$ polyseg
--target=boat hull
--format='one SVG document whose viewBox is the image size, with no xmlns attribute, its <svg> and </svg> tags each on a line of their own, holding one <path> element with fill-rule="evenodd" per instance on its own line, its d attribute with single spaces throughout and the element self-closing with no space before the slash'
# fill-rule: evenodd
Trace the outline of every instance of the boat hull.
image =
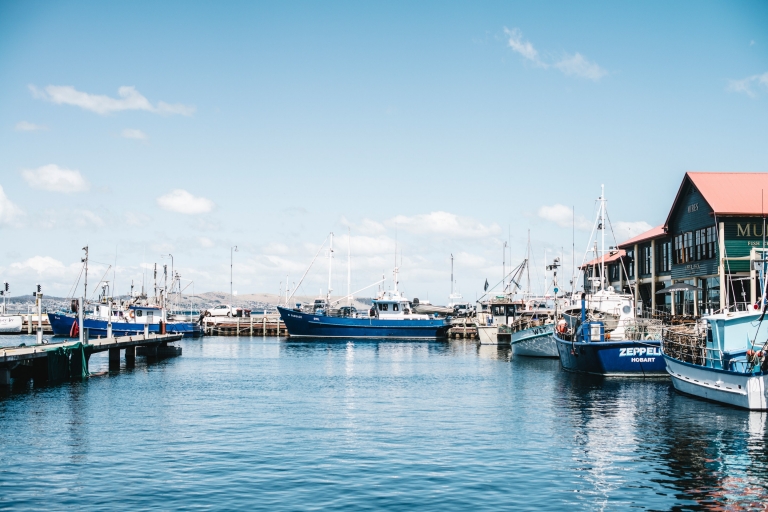
<svg viewBox="0 0 768 512">
<path fill-rule="evenodd" d="M 661 350 L 661 340 L 633 341 L 572 342 L 558 337 L 556 332 L 553 336 L 556 342 L 561 365 L 565 371 L 613 377 L 664 377 L 668 376 Z"/>
<path fill-rule="evenodd" d="M 23 321 L 21 315 L 10 315 L 6 316 L 0 316 L 0 333 L 17 333 L 21 332 L 22 328 Z"/>
<path fill-rule="evenodd" d="M 446 337 L 449 326 L 444 320 L 432 319 L 398 320 L 382 320 L 374 318 L 359 318 L 337 317 L 309 314 L 299 311 L 277 307 L 282 319 L 291 337 L 350 338 L 386 338 L 409 339 L 437 339 Z"/>
<path fill-rule="evenodd" d="M 511 341 L 510 333 L 499 333 L 499 329 L 497 325 L 492 325 L 490 326 L 484 325 L 482 326 L 477 326 L 478 340 L 481 345 L 509 345 Z"/>
<path fill-rule="evenodd" d="M 677 391 L 692 396 L 749 410 L 768 410 L 768 375 L 763 373 L 749 374 L 709 368 L 684 362 L 664 354 L 667 370 Z"/>
<path fill-rule="evenodd" d="M 557 346 L 553 336 L 553 325 L 545 325 L 543 326 L 533 327 L 516 332 L 511 335 L 512 356 L 539 357 L 544 357 L 555 358 L 559 357 Z"/>
<path fill-rule="evenodd" d="M 48 316 L 51 327 L 55 336 L 70 336 L 73 323 L 77 322 L 77 316 L 49 313 Z M 191 322 L 171 322 L 166 324 L 166 334 L 181 334 L 185 337 L 197 337 L 202 336 L 203 332 L 199 324 Z M 122 322 L 112 322 L 112 336 L 130 336 L 143 334 L 145 324 Z M 107 337 L 107 321 L 85 317 L 83 321 L 83 327 L 89 330 L 89 337 Z M 149 324 L 149 333 L 160 334 L 160 324 Z"/>
</svg>

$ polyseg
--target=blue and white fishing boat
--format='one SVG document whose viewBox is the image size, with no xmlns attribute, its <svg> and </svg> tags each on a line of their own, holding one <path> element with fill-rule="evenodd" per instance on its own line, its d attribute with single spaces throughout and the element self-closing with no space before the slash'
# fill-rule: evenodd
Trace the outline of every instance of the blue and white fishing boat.
<svg viewBox="0 0 768 512">
<path fill-rule="evenodd" d="M 115 302 L 109 293 L 109 284 L 104 284 L 97 302 L 91 305 L 90 311 L 83 307 L 83 320 L 81 326 L 78 317 L 78 300 L 72 300 L 71 312 L 62 312 L 48 313 L 49 322 L 55 336 L 77 337 L 81 329 L 87 329 L 90 337 L 125 336 L 139 335 L 146 332 L 156 334 L 164 332 L 170 334 L 181 334 L 185 337 L 198 337 L 204 335 L 200 321 L 168 321 L 164 305 L 168 287 L 166 279 L 166 286 L 162 288 L 161 297 L 153 300 L 153 304 L 144 296 L 133 297 L 129 302 Z M 85 247 L 84 269 L 85 277 L 83 288 L 84 297 L 87 292 L 88 248 Z M 174 275 L 174 282 L 178 276 Z"/>
<path fill-rule="evenodd" d="M 627 304 L 622 309 L 622 314 L 617 322 L 608 322 L 589 319 L 586 299 L 582 298 L 582 313 L 574 328 L 570 328 L 565 320 L 561 319 L 557 324 L 554 335 L 558 350 L 561 365 L 566 371 L 604 376 L 637 377 L 652 377 L 667 376 L 661 349 L 661 321 L 634 318 L 631 304 Z M 627 296 L 623 300 L 632 301 L 631 297 Z"/>
<path fill-rule="evenodd" d="M 666 376 L 666 369 L 661 350 L 661 322 L 656 320 L 636 318 L 634 298 L 630 294 L 617 293 L 611 286 L 605 287 L 604 238 L 606 222 L 604 193 L 601 193 L 596 229 L 602 231 L 603 246 L 599 277 L 592 281 L 596 291 L 582 294 L 580 308 L 566 310 L 556 326 L 554 336 L 557 345 L 561 366 L 567 371 L 605 376 L 640 377 Z"/>
<path fill-rule="evenodd" d="M 95 306 L 95 314 L 100 316 L 89 315 L 84 317 L 82 328 L 88 329 L 89 337 L 106 337 L 111 327 L 112 336 L 127 336 L 143 334 L 146 326 L 149 333 L 159 334 L 165 327 L 165 332 L 169 334 L 181 334 L 185 337 L 200 337 L 203 333 L 201 325 L 197 322 L 163 322 L 163 309 L 155 306 L 130 306 L 125 310 L 112 309 L 112 320 L 103 317 L 110 315 L 109 305 Z M 76 314 L 58 313 L 48 313 L 49 322 L 55 336 L 75 337 L 79 331 L 78 319 Z"/>
<path fill-rule="evenodd" d="M 762 320 L 762 313 L 758 310 L 750 312 L 727 312 L 707 316 L 691 326 L 671 326 L 663 330 L 663 356 L 666 362 L 666 367 L 676 390 L 685 394 L 750 410 L 768 410 L 768 358 L 765 353 L 768 346 L 755 343 Z"/>
</svg>

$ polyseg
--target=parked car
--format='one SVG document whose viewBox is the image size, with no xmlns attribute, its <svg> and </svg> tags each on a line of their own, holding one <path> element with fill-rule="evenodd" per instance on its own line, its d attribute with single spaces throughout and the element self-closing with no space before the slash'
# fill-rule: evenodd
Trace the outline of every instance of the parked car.
<svg viewBox="0 0 768 512">
<path fill-rule="evenodd" d="M 231 317 L 236 315 L 236 308 L 229 305 L 219 305 L 207 310 L 205 316 L 209 317 L 214 316 L 222 316 Z"/>
</svg>

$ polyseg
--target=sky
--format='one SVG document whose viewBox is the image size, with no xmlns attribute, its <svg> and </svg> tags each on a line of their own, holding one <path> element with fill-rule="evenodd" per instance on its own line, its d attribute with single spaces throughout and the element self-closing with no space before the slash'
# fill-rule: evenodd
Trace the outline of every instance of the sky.
<svg viewBox="0 0 768 512">
<path fill-rule="evenodd" d="M 276 293 L 297 286 L 316 253 L 317 259 L 298 289 L 302 295 L 324 294 L 328 287 L 328 237 L 333 232 L 332 293 L 346 294 L 349 253 L 352 292 L 385 277 L 391 289 L 393 266 L 400 266 L 400 289 L 410 296 L 447 303 L 453 254 L 456 291 L 473 300 L 526 257 L 530 231 L 533 289 L 544 288 L 544 263 L 559 255 L 566 263 L 560 274 L 561 288 L 568 289 L 572 265 L 584 260 L 602 184 L 614 235 L 618 242 L 664 222 L 685 171 L 768 172 L 768 2 L 192 2 L 0 1 L 0 279 L 9 283 L 12 295 L 30 295 L 37 282 L 48 295 L 70 296 L 80 273 L 84 245 L 91 249 L 90 289 L 100 278 L 110 281 L 118 294 L 151 281 L 153 264 L 174 266 L 188 292 L 229 291 L 240 293 Z"/>
</svg>

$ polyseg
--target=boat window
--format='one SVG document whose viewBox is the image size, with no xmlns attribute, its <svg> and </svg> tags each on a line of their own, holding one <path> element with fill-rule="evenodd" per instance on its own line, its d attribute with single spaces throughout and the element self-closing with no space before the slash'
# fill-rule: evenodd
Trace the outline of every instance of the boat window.
<svg viewBox="0 0 768 512">
<path fill-rule="evenodd" d="M 399 304 L 395 303 L 394 305 L 393 303 L 393 311 L 399 311 Z"/>
<path fill-rule="evenodd" d="M 493 309 L 493 315 L 496 316 L 504 316 L 504 307 L 502 306 L 494 306 Z"/>
<path fill-rule="evenodd" d="M 141 317 L 143 313 L 142 310 L 137 310 L 136 312 L 136 316 L 139 317 Z"/>
<path fill-rule="evenodd" d="M 384 303 L 378 303 L 378 307 L 380 311 L 388 311 L 388 304 Z"/>
</svg>

